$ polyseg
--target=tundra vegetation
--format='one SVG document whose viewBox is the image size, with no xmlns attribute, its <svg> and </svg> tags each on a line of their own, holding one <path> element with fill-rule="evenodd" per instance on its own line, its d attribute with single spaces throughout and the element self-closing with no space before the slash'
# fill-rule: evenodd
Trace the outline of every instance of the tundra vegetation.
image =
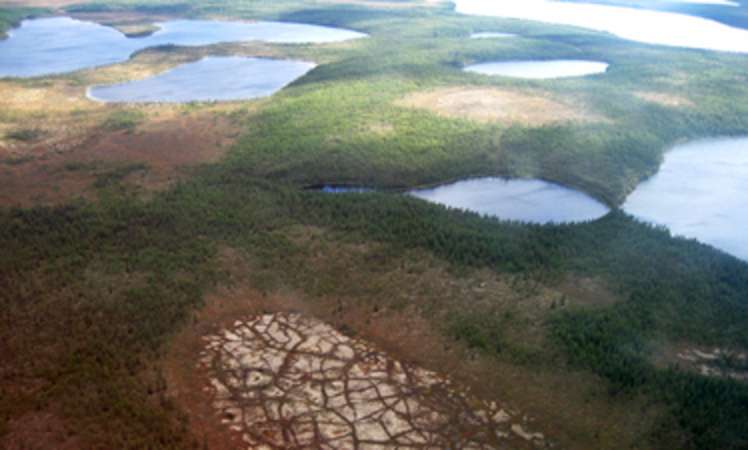
<svg viewBox="0 0 748 450">
<path fill-rule="evenodd" d="M 550 440 L 565 448 L 741 449 L 748 445 L 748 384 L 734 379 L 705 376 L 672 363 L 662 354 L 675 347 L 721 348 L 738 354 L 748 348 L 748 264 L 697 242 L 682 239 L 616 211 L 593 223 L 557 226 L 513 224 L 432 205 L 394 192 L 326 195 L 302 188 L 327 183 L 365 185 L 393 191 L 473 176 L 499 175 L 543 178 L 578 188 L 616 208 L 639 182 L 656 172 L 666 148 L 683 139 L 748 133 L 748 61 L 744 56 L 642 45 L 570 28 L 453 14 L 446 4 L 431 2 L 248 1 L 112 2 L 66 6 L 72 15 L 119 14 L 186 17 L 282 20 L 343 27 L 369 33 L 369 39 L 326 45 L 225 44 L 196 49 L 170 47 L 146 50 L 120 65 L 45 78 L 0 81 L 3 93 L 37 93 L 27 103 L 4 94 L 0 121 L 4 162 L 0 176 L 61 157 L 61 167 L 44 173 L 50 178 L 89 174 L 86 183 L 45 205 L 3 197 L 0 227 L 0 443 L 12 448 L 30 432 L 46 448 L 201 448 L 208 439 L 191 429 L 189 412 L 175 400 L 163 364 L 174 336 L 199 322 L 200 312 L 222 288 L 247 289 L 258 298 L 294 298 L 294 306 L 385 347 L 399 348 L 375 327 L 395 326 L 403 316 L 419 318 L 429 339 L 398 350 L 430 371 L 443 369 L 437 356 L 453 359 L 454 378 L 531 413 Z M 84 99 L 86 85 L 142 77 L 207 54 L 292 57 L 319 63 L 314 70 L 271 98 L 242 103 L 133 106 L 92 104 Z M 160 127 L 182 120 L 225 122 L 232 142 L 153 191 L 137 181 L 169 163 L 148 158 L 104 163 L 80 156 L 93 139 L 143 139 L 146 153 L 159 154 Z M 551 101 L 562 116 L 570 104 L 580 108 L 557 120 L 473 120 L 423 103 L 442 92 L 452 96 L 461 88 Z M 606 75 L 540 82 L 464 74 L 464 65 L 484 61 L 531 58 L 597 59 L 611 64 Z M 0 23 L 5 30 L 25 17 L 52 13 L 51 9 L 2 8 Z M 48 143 L 74 123 L 78 137 L 50 153 Z M 519 37 L 497 40 L 468 38 L 478 31 L 508 32 Z"/>
</svg>

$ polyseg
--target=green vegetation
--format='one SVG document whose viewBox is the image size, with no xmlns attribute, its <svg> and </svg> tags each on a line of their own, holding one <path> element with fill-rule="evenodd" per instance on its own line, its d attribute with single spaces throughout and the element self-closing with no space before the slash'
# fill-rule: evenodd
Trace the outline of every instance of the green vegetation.
<svg viewBox="0 0 748 450">
<path fill-rule="evenodd" d="M 111 113 L 103 123 L 103 128 L 110 131 L 124 130 L 129 131 L 134 131 L 137 126 L 144 121 L 146 117 L 144 113 L 140 111 L 127 109 L 129 110 L 119 110 Z"/>
<path fill-rule="evenodd" d="M 10 28 L 16 25 L 25 18 L 32 17 L 37 14 L 42 14 L 44 10 L 37 8 L 4 8 L 0 7 L 0 38 L 5 38 L 5 32 Z"/>
<path fill-rule="evenodd" d="M 314 273 L 311 246 L 293 240 L 290 229 L 313 226 L 333 233 L 337 247 L 351 243 L 382 248 L 375 258 L 349 270 L 373 273 L 417 250 L 449 266 L 455 277 L 469 277 L 477 269 L 519 278 L 552 288 L 570 274 L 604 281 L 621 301 L 593 308 L 556 303 L 539 319 L 547 337 L 538 348 L 525 349 L 504 332 L 517 319 L 511 314 L 489 316 L 465 310 L 443 325 L 444 332 L 489 358 L 505 358 L 519 366 L 586 371 L 600 376 L 620 402 L 643 396 L 666 408 L 667 416 L 642 447 L 713 449 L 739 449 L 748 446 L 748 385 L 654 366 L 650 354 L 658 341 L 748 349 L 748 265 L 697 242 L 673 238 L 665 230 L 642 224 L 617 211 L 594 223 L 562 226 L 529 226 L 483 218 L 393 194 L 327 195 L 299 190 L 300 186 L 334 182 L 401 188 L 475 175 L 501 174 L 540 177 L 580 187 L 615 206 L 643 178 L 655 172 L 667 146 L 685 138 L 748 132 L 748 62 L 737 56 L 629 44 L 595 34 L 510 21 L 461 17 L 438 10 L 371 11 L 356 7 L 304 9 L 302 2 L 179 2 L 179 14 L 279 19 L 343 26 L 371 33 L 368 40 L 325 46 L 277 46 L 279 51 L 327 63 L 248 114 L 246 132 L 223 162 L 202 168 L 192 179 L 146 201 L 125 190 L 119 181 L 144 166 L 128 165 L 101 176 L 95 183 L 103 188 L 98 202 L 49 208 L 0 211 L 0 363 L 0 381 L 13 389 L 0 391 L 0 436 L 7 432 L 13 419 L 48 407 L 65 417 L 87 448 L 200 448 L 199 438 L 188 435 L 185 419 L 169 401 L 157 362 L 170 336 L 189 321 L 206 292 L 225 277 L 216 260 L 222 248 L 237 248 L 258 267 L 252 281 L 267 292 L 290 287 L 320 298 L 330 295 L 359 299 L 388 292 L 386 285 L 367 293 L 343 279 L 320 281 Z M 449 119 L 394 104 L 409 92 L 454 85 L 534 89 L 570 96 L 588 105 L 606 121 L 533 127 Z M 584 57 L 612 62 L 606 76 L 550 82 L 513 81 L 466 74 L 459 69 L 468 62 L 518 57 Z M 108 129 L 133 129 L 145 116 L 130 109 L 114 113 L 106 120 Z M 472 30 L 493 30 L 521 33 L 524 37 L 499 43 L 466 40 Z M 641 91 L 686 97 L 694 106 L 672 107 L 646 101 L 632 94 Z"/>
<path fill-rule="evenodd" d="M 148 166 L 141 163 L 135 163 L 133 164 L 128 164 L 105 172 L 97 176 L 96 180 L 94 181 L 93 186 L 97 188 L 103 188 L 111 186 L 121 182 L 123 180 L 128 176 L 134 173 L 148 170 Z"/>
<path fill-rule="evenodd" d="M 18 141 L 27 142 L 38 140 L 43 134 L 40 130 L 32 128 L 24 128 L 16 130 L 10 132 L 5 135 L 6 139 L 10 139 Z"/>
<path fill-rule="evenodd" d="M 279 95 L 256 118 L 256 128 L 245 136 L 229 164 L 241 164 L 258 176 L 309 185 L 331 182 L 373 185 L 386 188 L 431 184 L 472 175 L 503 175 L 544 178 L 582 189 L 615 206 L 643 179 L 655 173 L 665 150 L 679 140 L 705 136 L 738 134 L 748 131 L 748 106 L 728 99 L 748 96 L 747 84 L 736 82 L 748 67 L 743 57 L 628 44 L 589 33 L 570 33 L 562 27 L 523 25 L 508 21 L 451 16 L 438 11 L 371 12 L 357 7 L 304 9 L 288 13 L 276 12 L 280 5 L 256 7 L 238 1 L 231 11 L 208 4 L 192 5 L 191 14 L 226 14 L 253 17 L 264 12 L 268 18 L 342 26 L 371 33 L 371 38 L 349 45 L 295 50 L 292 55 L 326 62 L 296 84 L 297 89 Z M 430 113 L 398 106 L 395 102 L 409 93 L 456 85 L 488 86 L 556 93 L 586 106 L 603 121 L 536 127 L 502 124 L 482 124 L 438 117 Z M 461 68 L 470 62 L 517 58 L 582 57 L 609 61 L 612 67 L 607 75 L 580 80 L 534 81 L 503 79 L 463 73 Z M 523 38 L 498 42 L 465 39 L 474 30 L 496 29 L 521 34 Z M 687 103 L 680 108 L 647 101 L 636 95 L 640 91 L 685 98 Z M 376 132 L 384 125 L 386 133 Z"/>
<path fill-rule="evenodd" d="M 425 249 L 459 267 L 489 267 L 500 272 L 526 274 L 550 284 L 562 273 L 573 272 L 604 277 L 628 300 L 605 310 L 554 313 L 551 325 L 556 341 L 576 363 L 604 376 L 620 397 L 645 392 L 667 403 L 685 431 L 681 448 L 741 448 L 745 442 L 744 428 L 747 385 L 654 369 L 647 361 L 647 343 L 657 339 L 686 339 L 703 344 L 748 344 L 748 314 L 744 300 L 748 283 L 748 269 L 743 263 L 693 242 L 671 239 L 666 232 L 637 223 L 618 213 L 597 223 L 571 227 L 524 227 L 450 211 L 409 198 L 380 194 L 328 196 L 281 187 L 244 175 L 215 168 L 149 203 L 114 195 L 96 205 L 3 212 L 0 242 L 6 250 L 0 263 L 3 285 L 3 331 L 17 330 L 18 324 L 38 322 L 43 334 L 7 340 L 4 354 L 27 357 L 14 345 L 62 347 L 56 357 L 24 369 L 24 377 L 42 377 L 49 385 L 45 389 L 73 420 L 86 420 L 105 406 L 120 435 L 86 435 L 100 444 L 119 448 L 136 447 L 163 440 L 181 445 L 180 428 L 167 420 L 172 414 L 167 406 L 155 407 L 147 400 L 156 387 L 145 384 L 138 375 L 147 369 L 176 325 L 187 319 L 217 275 L 211 264 L 219 245 L 239 247 L 253 255 L 277 280 L 269 285 L 307 286 L 288 269 L 305 265 L 304 249 L 286 239 L 284 230 L 293 223 L 334 228 L 356 242 L 385 242 L 390 260 L 412 249 Z M 458 318 L 451 332 L 471 346 L 494 354 L 505 346 L 495 320 L 471 320 L 469 315 Z M 18 395 L 11 404 L 32 406 L 36 400 Z M 133 407 L 139 412 L 135 419 L 127 419 Z"/>
</svg>

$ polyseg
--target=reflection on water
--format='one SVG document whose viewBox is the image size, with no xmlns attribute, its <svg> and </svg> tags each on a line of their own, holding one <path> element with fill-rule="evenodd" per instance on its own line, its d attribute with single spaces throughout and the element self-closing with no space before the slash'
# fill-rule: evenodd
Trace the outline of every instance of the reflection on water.
<svg viewBox="0 0 748 450">
<path fill-rule="evenodd" d="M 594 199 L 578 191 L 555 184 L 539 180 L 494 178 L 490 177 L 462 181 L 432 189 L 418 190 L 412 191 L 410 194 L 425 200 L 455 208 L 463 209 L 508 220 L 542 224 L 580 222 L 595 220 L 607 214 L 609 210 L 606 206 Z"/>
<path fill-rule="evenodd" d="M 508 33 L 494 32 L 478 32 L 474 33 L 469 36 L 473 39 L 486 39 L 503 38 L 507 38 L 516 37 L 515 34 Z"/>
<path fill-rule="evenodd" d="M 318 191 L 324 193 L 338 194 L 353 193 L 368 193 L 375 192 L 374 189 L 361 186 L 343 185 L 323 185 L 321 186 L 316 186 L 309 189 L 311 190 Z"/>
<path fill-rule="evenodd" d="M 734 7 L 738 7 L 741 5 L 735 1 L 727 0 L 674 0 L 678 3 L 701 4 L 716 5 Z"/>
<path fill-rule="evenodd" d="M 553 60 L 551 61 L 512 61 L 485 63 L 471 65 L 466 67 L 465 70 L 486 75 L 495 75 L 520 78 L 535 79 L 547 79 L 582 76 L 603 73 L 607 70 L 609 64 L 595 61 L 571 60 Z"/>
<path fill-rule="evenodd" d="M 362 33 L 340 29 L 311 25 L 274 22 L 255 22 L 251 23 L 218 21 L 180 20 L 158 23 L 159 31 L 147 37 L 128 38 L 113 28 L 63 17 L 23 21 L 20 27 L 11 31 L 8 39 L 0 41 L 0 77 L 28 77 L 67 72 L 125 61 L 136 51 L 151 47 L 170 44 L 186 46 L 200 46 L 226 42 L 235 42 L 256 40 L 274 43 L 328 43 L 364 37 Z"/>
<path fill-rule="evenodd" d="M 315 64 L 299 61 L 290 61 L 255 58 L 229 57 L 208 57 L 197 62 L 186 64 L 152 78 L 107 86 L 96 86 L 89 89 L 89 98 L 107 102 L 170 102 L 177 103 L 195 101 L 218 101 L 248 99 L 271 95 L 313 68 Z"/>
<path fill-rule="evenodd" d="M 664 162 L 658 174 L 638 187 L 629 197 L 623 207 L 625 211 L 644 220 L 666 226 L 675 234 L 695 239 L 707 243 L 748 261 L 748 170 L 748 138 L 698 141 L 676 147 L 666 154 Z"/>
<path fill-rule="evenodd" d="M 610 33 L 625 39 L 652 44 L 744 53 L 748 52 L 748 31 L 728 26 L 712 20 L 683 14 L 595 4 L 566 2 L 550 0 L 455 0 L 457 11 L 465 14 L 482 15 L 531 20 L 566 25 L 576 26 Z"/>
</svg>

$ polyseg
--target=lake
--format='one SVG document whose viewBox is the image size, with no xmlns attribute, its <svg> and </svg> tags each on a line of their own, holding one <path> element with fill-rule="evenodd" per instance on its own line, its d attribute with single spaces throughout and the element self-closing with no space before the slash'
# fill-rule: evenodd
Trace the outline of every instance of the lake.
<svg viewBox="0 0 748 450">
<path fill-rule="evenodd" d="M 320 186 L 314 186 L 308 189 L 311 190 L 331 194 L 359 193 L 369 193 L 376 192 L 374 189 L 362 186 L 342 185 L 322 185 Z"/>
<path fill-rule="evenodd" d="M 560 60 L 538 61 L 527 60 L 529 61 L 511 61 L 493 62 L 476 64 L 465 67 L 465 71 L 488 75 L 532 79 L 547 79 L 584 76 L 587 75 L 605 73 L 608 67 L 607 63 L 593 61 L 577 60 Z"/>
<path fill-rule="evenodd" d="M 509 38 L 516 37 L 516 34 L 497 32 L 477 32 L 470 35 L 471 39 L 488 39 L 505 38 Z"/>
<path fill-rule="evenodd" d="M 193 101 L 220 101 L 252 99 L 271 95 L 305 74 L 316 65 L 310 62 L 238 57 L 207 57 L 199 61 L 182 65 L 151 78 L 111 85 L 102 85 L 89 88 L 88 95 L 92 99 L 105 102 L 162 102 L 181 103 Z"/>
<path fill-rule="evenodd" d="M 652 44 L 732 52 L 748 53 L 748 30 L 732 27 L 713 20 L 679 13 L 648 10 L 596 4 L 565 2 L 549 0 L 455 0 L 457 12 L 473 15 L 480 15 L 529 20 L 564 25 L 575 26 L 608 33 L 629 40 Z"/>
<path fill-rule="evenodd" d="M 65 17 L 25 20 L 19 27 L 10 31 L 7 39 L 0 41 L 0 77 L 30 77 L 63 73 L 126 61 L 133 53 L 146 48 L 170 44 L 184 46 L 201 46 L 226 42 L 257 41 L 286 44 L 328 43 L 360 38 L 367 36 L 354 31 L 306 24 L 271 22 L 239 22 L 192 20 L 177 20 L 157 23 L 159 30 L 148 37 L 128 38 L 115 29 L 90 22 L 81 21 Z"/>
<path fill-rule="evenodd" d="M 748 177 L 748 138 L 702 140 L 677 146 L 667 153 L 660 171 L 649 180 L 643 183 L 629 196 L 623 207 L 625 211 L 643 220 L 668 227 L 676 235 L 697 239 L 748 261 Z"/>
<path fill-rule="evenodd" d="M 552 183 L 533 179 L 509 179 L 489 177 L 461 181 L 431 189 L 411 190 L 410 195 L 432 202 L 455 208 L 462 209 L 507 220 L 538 224 L 583 222 L 595 220 L 604 216 L 609 212 L 609 208 L 593 198 L 581 192 Z"/>
</svg>

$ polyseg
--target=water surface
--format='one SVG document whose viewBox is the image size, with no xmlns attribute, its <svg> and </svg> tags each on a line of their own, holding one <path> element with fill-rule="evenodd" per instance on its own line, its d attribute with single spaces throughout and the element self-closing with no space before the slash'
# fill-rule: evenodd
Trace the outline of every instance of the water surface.
<svg viewBox="0 0 748 450">
<path fill-rule="evenodd" d="M 540 224 L 581 222 L 595 220 L 607 214 L 610 210 L 603 204 L 581 192 L 555 184 L 539 180 L 523 179 L 508 179 L 488 177 L 461 181 L 431 189 L 411 191 L 410 194 L 422 199 L 448 206 L 508 220 Z"/>
<path fill-rule="evenodd" d="M 497 32 L 477 32 L 470 35 L 471 39 L 488 39 L 505 38 L 509 38 L 516 37 L 516 34 Z"/>
<path fill-rule="evenodd" d="M 585 3 L 577 3 L 547 0 L 455 0 L 457 11 L 466 14 L 481 15 L 530 20 L 556 24 L 576 26 L 609 33 L 628 40 L 661 45 L 733 52 L 748 53 L 748 31 L 726 25 L 716 21 L 686 14 Z"/>
<path fill-rule="evenodd" d="M 0 77 L 28 77 L 62 73 L 126 61 L 135 52 L 146 48 L 163 45 L 200 46 L 226 42 L 259 41 L 274 43 L 328 43 L 364 37 L 364 34 L 348 30 L 302 24 L 274 22 L 238 22 L 191 20 L 176 20 L 156 24 L 160 29 L 149 37 L 128 38 L 115 29 L 90 22 L 86 22 L 63 17 L 22 21 L 20 27 L 10 31 L 7 39 L 0 41 Z"/>
<path fill-rule="evenodd" d="M 88 96 L 96 100 L 108 102 L 167 102 L 178 103 L 194 101 L 219 101 L 251 99 L 271 95 L 313 68 L 314 64 L 308 62 L 237 57 L 208 57 L 196 62 L 185 64 L 154 77 L 142 80 L 110 85 L 95 86 L 89 89 Z"/>
<path fill-rule="evenodd" d="M 334 194 L 355 193 L 371 193 L 376 191 L 374 189 L 362 186 L 344 185 L 322 185 L 312 189 L 324 193 Z"/>
<path fill-rule="evenodd" d="M 625 211 L 644 220 L 667 227 L 676 235 L 697 239 L 748 261 L 748 138 L 697 141 L 678 146 L 666 154 L 664 162 L 658 174 L 642 184 L 629 196 L 623 207 Z"/>
<path fill-rule="evenodd" d="M 734 7 L 739 7 L 740 5 L 738 2 L 729 0 L 676 0 L 677 3 L 695 4 L 714 5 Z"/>
<path fill-rule="evenodd" d="M 509 61 L 485 63 L 470 65 L 465 68 L 466 71 L 489 75 L 502 76 L 532 79 L 547 79 L 582 76 L 603 73 L 607 70 L 609 64 L 601 62 L 578 60 L 552 60 L 548 61 Z"/>
</svg>

